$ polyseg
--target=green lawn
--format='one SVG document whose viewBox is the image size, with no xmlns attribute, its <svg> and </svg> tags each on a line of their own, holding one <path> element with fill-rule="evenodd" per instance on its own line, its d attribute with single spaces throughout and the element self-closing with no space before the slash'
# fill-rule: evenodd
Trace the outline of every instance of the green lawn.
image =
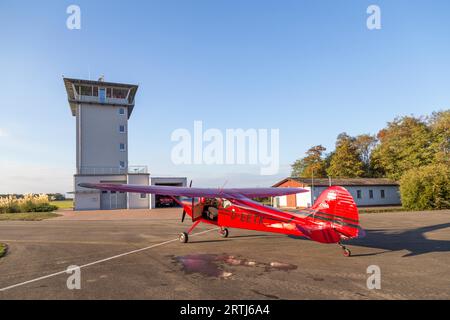
<svg viewBox="0 0 450 320">
<path fill-rule="evenodd" d="M 4 256 L 6 253 L 6 245 L 2 243 L 0 243 L 0 258 Z"/>
<path fill-rule="evenodd" d="M 12 221 L 16 220 L 25 221 L 39 221 L 60 216 L 61 215 L 51 212 L 48 213 L 46 212 L 41 213 L 37 212 L 33 212 L 31 213 L 14 213 L 0 214 L 0 221 Z"/>
<path fill-rule="evenodd" d="M 73 208 L 73 200 L 63 200 L 61 201 L 51 201 L 50 204 L 53 205 L 57 206 L 60 209 L 69 209 Z"/>
<path fill-rule="evenodd" d="M 413 210 L 408 210 L 400 206 L 392 206 L 390 207 L 368 207 L 358 208 L 359 213 L 376 213 L 395 212 L 400 212 L 411 211 Z"/>
</svg>

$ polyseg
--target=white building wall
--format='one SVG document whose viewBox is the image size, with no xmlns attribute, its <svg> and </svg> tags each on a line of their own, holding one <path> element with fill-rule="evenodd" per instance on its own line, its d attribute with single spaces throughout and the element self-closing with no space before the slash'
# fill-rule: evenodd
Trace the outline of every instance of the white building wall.
<svg viewBox="0 0 450 320">
<path fill-rule="evenodd" d="M 114 172 L 100 171 L 109 168 L 118 170 L 120 165 L 120 161 L 124 161 L 125 167 L 128 167 L 128 147 L 127 108 L 114 106 L 89 104 L 81 104 L 77 113 L 77 143 L 78 147 L 77 162 L 78 169 L 82 167 L 90 167 L 107 168 L 105 169 L 99 169 L 99 172 L 84 172 L 78 171 L 79 173 L 98 174 L 119 173 L 118 171 Z M 125 126 L 125 132 L 121 134 L 119 130 L 120 125 Z M 125 151 L 120 151 L 120 143 L 125 143 Z M 124 108 L 124 115 L 119 114 L 119 108 Z"/>
<path fill-rule="evenodd" d="M 398 186 L 345 186 L 354 199 L 357 206 L 372 206 L 401 205 L 401 201 Z M 319 187 L 314 187 L 314 202 L 319 197 L 322 192 L 329 187 L 321 186 Z M 357 190 L 361 190 L 361 198 L 357 198 Z M 381 198 L 381 190 L 384 190 L 385 196 L 384 198 Z M 373 198 L 371 199 L 369 190 L 373 190 Z"/>
<path fill-rule="evenodd" d="M 144 198 L 138 193 L 128 193 L 128 209 L 146 209 L 150 208 L 150 201 L 151 195 L 146 193 Z M 127 183 L 129 184 L 144 185 L 149 186 L 149 174 L 129 174 Z M 144 194 L 141 195 L 144 196 Z"/>
<path fill-rule="evenodd" d="M 99 190 L 84 188 L 78 186 L 79 183 L 108 183 L 112 182 L 119 183 L 126 183 L 126 175 L 95 175 L 75 175 L 74 180 L 75 185 L 74 188 L 75 192 L 74 203 L 74 210 L 100 210 L 100 197 L 101 191 Z"/>
<path fill-rule="evenodd" d="M 299 207 L 310 207 L 312 204 L 311 193 L 311 189 L 312 188 L 308 187 L 303 188 L 308 190 L 308 192 L 300 193 L 296 194 L 296 206 Z"/>
<path fill-rule="evenodd" d="M 278 199 L 278 205 L 281 207 L 286 207 L 287 205 L 287 197 L 285 196 L 279 196 Z"/>
</svg>

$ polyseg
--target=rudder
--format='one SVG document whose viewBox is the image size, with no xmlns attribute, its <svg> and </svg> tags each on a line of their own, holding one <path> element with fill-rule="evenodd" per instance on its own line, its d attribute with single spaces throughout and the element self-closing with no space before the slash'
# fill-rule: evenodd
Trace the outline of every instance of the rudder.
<svg viewBox="0 0 450 320">
<path fill-rule="evenodd" d="M 332 222 L 334 229 L 345 238 L 354 238 L 362 235 L 362 230 L 359 225 L 359 216 L 356 204 L 350 193 L 344 188 L 340 186 L 332 186 L 323 191 L 314 204 L 311 209 L 315 211 L 314 216 L 319 219 Z"/>
</svg>

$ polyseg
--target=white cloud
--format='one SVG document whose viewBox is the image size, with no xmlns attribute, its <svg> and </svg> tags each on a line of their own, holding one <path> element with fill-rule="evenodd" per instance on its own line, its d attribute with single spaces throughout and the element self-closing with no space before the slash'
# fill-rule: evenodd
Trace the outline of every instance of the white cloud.
<svg viewBox="0 0 450 320">
<path fill-rule="evenodd" d="M 0 137 L 7 137 L 8 135 L 5 129 L 0 128 Z"/>
</svg>

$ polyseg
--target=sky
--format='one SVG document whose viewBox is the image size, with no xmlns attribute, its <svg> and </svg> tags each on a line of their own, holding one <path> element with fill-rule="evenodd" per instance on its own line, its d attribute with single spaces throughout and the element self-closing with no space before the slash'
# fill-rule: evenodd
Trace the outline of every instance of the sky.
<svg viewBox="0 0 450 320">
<path fill-rule="evenodd" d="M 73 175 L 75 171 L 75 119 L 70 112 L 62 77 L 95 79 L 104 74 L 106 81 L 139 84 L 135 108 L 129 122 L 129 164 L 148 165 L 150 173 L 157 176 L 187 176 L 197 186 L 268 186 L 290 174 L 290 165 L 311 146 L 321 144 L 332 152 L 337 134 L 344 132 L 353 135 L 365 133 L 375 134 L 396 116 L 429 114 L 434 111 L 448 109 L 450 105 L 450 1 L 392 1 L 324 1 L 199 0 L 129 1 L 42 1 L 0 0 L 0 193 L 51 192 L 67 192 L 73 190 Z M 174 143 L 170 138 L 173 131 L 182 127 L 192 131 L 196 120 L 202 121 L 205 129 L 280 129 L 280 171 L 273 175 L 261 175 L 258 165 L 176 165 L 170 160 Z M 69 30 L 66 25 L 68 5 L 77 4 L 81 10 L 81 30 Z M 366 25 L 367 9 L 373 3 L 381 9 L 381 30 L 369 30 Z"/>
</svg>

